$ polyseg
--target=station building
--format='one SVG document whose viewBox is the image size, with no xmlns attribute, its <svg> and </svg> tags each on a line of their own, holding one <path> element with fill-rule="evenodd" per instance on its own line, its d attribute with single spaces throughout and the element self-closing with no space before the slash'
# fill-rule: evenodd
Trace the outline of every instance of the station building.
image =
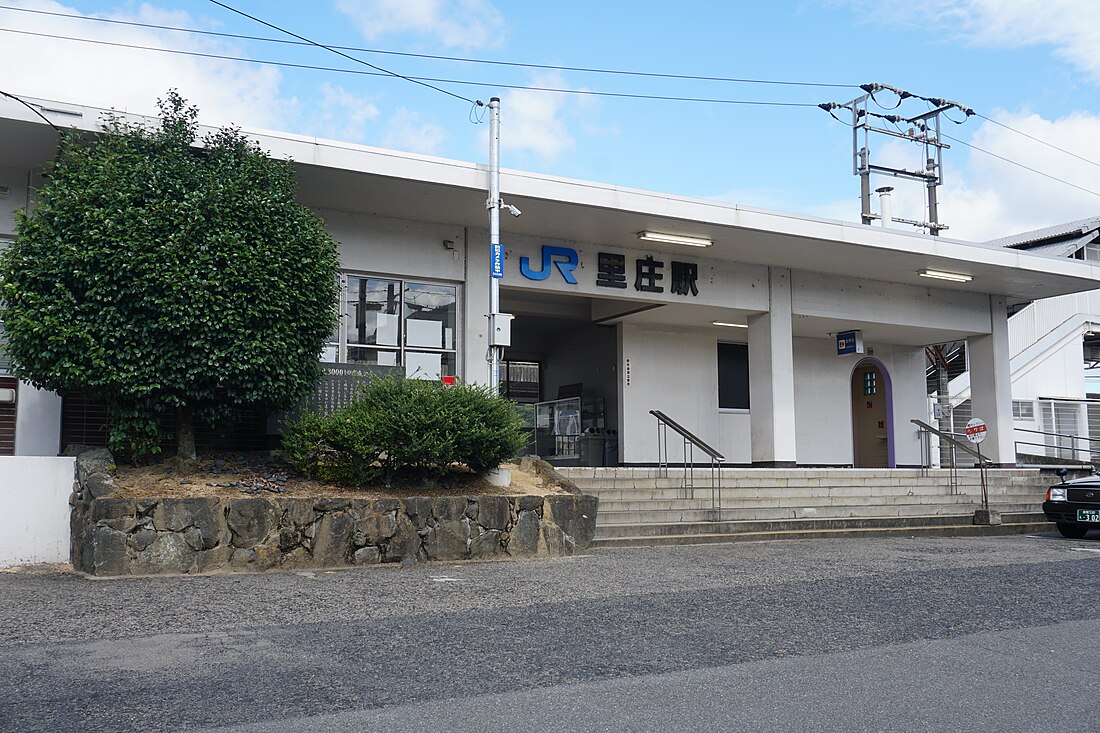
<svg viewBox="0 0 1100 733">
<path fill-rule="evenodd" d="M 500 310 L 515 315 L 501 373 L 505 393 L 528 405 L 537 452 L 577 464 L 576 437 L 590 427 L 618 437 L 607 460 L 638 466 L 658 461 L 656 411 L 662 412 L 723 454 L 732 465 L 893 467 L 918 466 L 925 460 L 914 419 L 928 420 L 925 346 L 963 340 L 968 349 L 972 411 L 990 426 L 983 453 L 1005 466 L 1015 463 L 1007 317 L 1013 304 L 1100 288 L 1100 267 L 1090 261 L 790 214 L 507 169 L 501 175 L 502 197 L 523 215 L 502 217 L 503 273 Z M 419 378 L 488 381 L 490 251 L 486 212 L 487 166 L 275 132 L 249 131 L 272 156 L 294 160 L 301 202 L 320 216 L 341 247 L 344 319 L 320 358 L 337 368 L 392 367 Z M 13 210 L 28 205 L 43 168 L 56 152 L 58 133 L 29 109 L 6 98 L 0 101 L 0 240 L 14 236 Z M 15 401 L 0 405 L 0 452 L 51 456 L 61 450 L 72 415 L 65 398 L 7 380 Z M 95 130 L 104 110 L 44 100 L 26 100 L 58 126 Z"/>
</svg>

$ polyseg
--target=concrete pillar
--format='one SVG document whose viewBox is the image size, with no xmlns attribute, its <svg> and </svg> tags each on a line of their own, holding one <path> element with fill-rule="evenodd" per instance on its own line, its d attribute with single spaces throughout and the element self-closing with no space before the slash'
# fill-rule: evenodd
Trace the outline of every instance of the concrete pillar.
<svg viewBox="0 0 1100 733">
<path fill-rule="evenodd" d="M 796 465 L 794 375 L 792 328 L 792 300 L 790 270 L 769 267 L 769 312 L 749 318 L 748 343 L 751 448 L 752 464 L 761 466 L 788 467 Z"/>
<path fill-rule="evenodd" d="M 967 342 L 972 400 L 972 415 L 984 420 L 987 425 L 987 438 L 981 445 L 982 455 L 997 464 L 1004 466 L 1014 466 L 1016 461 L 1013 430 L 1011 379 L 1006 300 L 1000 296 L 989 296 L 991 328 L 991 334 L 969 338 Z"/>
</svg>

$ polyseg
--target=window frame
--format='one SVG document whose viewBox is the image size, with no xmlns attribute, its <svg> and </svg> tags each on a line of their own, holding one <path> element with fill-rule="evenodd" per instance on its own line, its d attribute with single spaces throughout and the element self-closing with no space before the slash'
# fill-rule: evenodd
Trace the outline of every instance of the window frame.
<svg viewBox="0 0 1100 733">
<path fill-rule="evenodd" d="M 326 340 L 322 361 L 343 366 L 374 367 L 405 370 L 407 353 L 453 355 L 455 376 L 461 376 L 462 370 L 459 355 L 464 335 L 464 296 L 463 283 L 451 281 L 409 277 L 375 272 L 346 270 L 339 273 L 339 299 L 340 322 L 336 331 L 337 341 Z M 352 314 L 349 310 L 348 289 L 349 277 L 397 282 L 399 295 L 398 308 L 398 345 L 349 343 L 349 336 L 352 329 Z M 418 285 L 454 288 L 455 308 L 455 317 L 452 349 L 407 345 L 407 320 L 406 291 L 409 285 Z M 370 365 L 348 359 L 349 350 L 358 348 L 397 354 L 397 364 L 392 366 L 382 365 Z M 327 362 L 324 358 L 330 349 L 335 346 L 335 361 Z"/>
<path fill-rule="evenodd" d="M 717 381 L 716 400 L 718 408 L 720 414 L 749 414 L 751 410 L 751 401 L 749 387 L 748 343 L 744 341 L 720 340 L 716 342 L 715 359 Z M 732 346 L 742 348 L 744 354 L 745 394 L 745 407 L 722 407 L 722 379 L 721 356 L 723 346 Z"/>
</svg>

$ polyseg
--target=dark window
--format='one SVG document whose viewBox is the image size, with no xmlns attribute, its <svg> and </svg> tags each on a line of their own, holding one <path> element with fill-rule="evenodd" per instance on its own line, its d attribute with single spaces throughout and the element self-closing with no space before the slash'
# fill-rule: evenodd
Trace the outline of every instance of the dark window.
<svg viewBox="0 0 1100 733">
<path fill-rule="evenodd" d="M 717 343 L 719 408 L 726 409 L 749 409 L 749 379 L 747 345 L 732 343 Z"/>
</svg>

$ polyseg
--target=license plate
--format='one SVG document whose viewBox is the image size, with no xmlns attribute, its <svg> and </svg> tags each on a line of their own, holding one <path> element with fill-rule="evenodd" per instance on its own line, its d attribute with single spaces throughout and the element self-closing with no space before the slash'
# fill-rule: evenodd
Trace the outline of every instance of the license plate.
<svg viewBox="0 0 1100 733">
<path fill-rule="evenodd" d="M 1077 512 L 1077 521 L 1082 522 L 1100 522 L 1100 510 L 1091 510 L 1079 509 Z"/>
</svg>

